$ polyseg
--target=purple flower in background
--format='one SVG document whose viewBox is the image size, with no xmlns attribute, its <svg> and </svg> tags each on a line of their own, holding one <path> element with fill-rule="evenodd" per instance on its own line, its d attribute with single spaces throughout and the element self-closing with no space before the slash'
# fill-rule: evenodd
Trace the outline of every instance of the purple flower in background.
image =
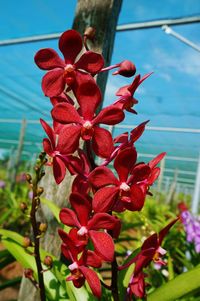
<svg viewBox="0 0 200 301">
<path fill-rule="evenodd" d="M 195 247 L 195 251 L 198 253 L 200 253 L 200 218 L 198 217 L 193 216 L 189 211 L 185 204 L 180 203 L 179 206 L 179 208 L 181 212 L 180 217 L 181 215 L 181 220 L 184 226 L 186 234 L 186 238 L 188 242 L 192 243 L 193 242 Z"/>
<path fill-rule="evenodd" d="M 28 196 L 31 201 L 33 197 L 33 191 L 31 191 L 33 190 L 29 191 Z"/>
<path fill-rule="evenodd" d="M 3 189 L 4 189 L 6 185 L 5 181 L 1 180 L 0 181 L 0 188 Z"/>
</svg>

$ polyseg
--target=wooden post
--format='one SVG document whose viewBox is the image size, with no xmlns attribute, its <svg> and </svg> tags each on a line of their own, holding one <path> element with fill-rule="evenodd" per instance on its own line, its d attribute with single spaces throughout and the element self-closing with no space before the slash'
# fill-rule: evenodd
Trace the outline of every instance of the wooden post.
<svg viewBox="0 0 200 301">
<path fill-rule="evenodd" d="M 16 178 L 16 177 L 18 170 L 20 162 L 22 152 L 23 148 L 24 139 L 26 127 L 26 123 L 27 123 L 25 119 L 22 120 L 22 121 L 20 133 L 19 138 L 18 148 L 17 149 L 15 161 L 13 168 L 13 171 L 11 177 L 11 190 L 13 191 L 15 186 Z"/>
<path fill-rule="evenodd" d="M 82 34 L 88 26 L 96 27 L 96 37 L 91 49 L 92 50 L 103 54 L 106 67 L 110 64 L 112 53 L 117 22 L 121 6 L 122 0 L 78 0 L 77 5 L 76 13 L 74 21 L 73 28 L 80 32 Z M 68 207 L 68 198 L 71 189 L 72 177 L 67 174 L 64 180 L 60 185 L 56 185 L 52 174 L 52 170 L 47 167 L 46 170 L 46 174 L 41 184 L 44 188 L 44 192 L 42 196 L 54 202 L 61 207 Z M 41 221 L 48 221 L 48 229 L 42 242 L 44 248 L 56 256 L 59 256 L 61 240 L 58 236 L 57 231 L 58 225 L 55 219 L 46 207 L 43 207 L 43 213 L 41 217 Z M 23 278 L 22 284 L 20 290 L 18 301 L 22 301 L 26 300 L 33 301 L 39 301 L 38 292 L 27 279 Z M 107 73 L 102 73 L 98 78 L 98 85 L 100 86 L 102 93 L 102 97 L 104 94 L 107 77 Z"/>
<path fill-rule="evenodd" d="M 115 36 L 117 23 L 122 3 L 122 0 L 78 0 L 76 10 L 76 14 L 74 19 L 73 28 L 82 34 L 84 34 L 85 29 L 88 27 L 92 27 L 96 29 L 96 33 L 94 41 L 95 42 L 90 44 L 93 51 L 103 54 L 105 62 L 105 66 L 108 66 L 110 64 L 112 55 Z M 104 95 L 108 73 L 104 72 L 97 77 L 97 82 L 100 87 L 102 92 L 102 96 Z"/>
</svg>

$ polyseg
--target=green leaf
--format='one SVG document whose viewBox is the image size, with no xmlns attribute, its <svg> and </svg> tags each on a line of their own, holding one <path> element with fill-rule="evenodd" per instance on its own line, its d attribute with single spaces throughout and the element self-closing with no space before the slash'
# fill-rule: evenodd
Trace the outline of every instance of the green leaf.
<svg viewBox="0 0 200 301">
<path fill-rule="evenodd" d="M 52 213 L 54 217 L 55 217 L 58 223 L 60 224 L 61 228 L 67 232 L 70 230 L 70 227 L 66 227 L 68 226 L 62 224 L 60 220 L 59 215 L 61 208 L 60 208 L 53 202 L 45 198 L 41 198 L 41 202 L 47 206 Z"/>
<path fill-rule="evenodd" d="M 78 289 L 74 287 L 73 283 L 69 281 L 66 281 L 66 278 L 69 273 L 69 271 L 66 266 L 56 259 L 56 257 L 42 249 L 40 249 L 41 258 L 43 259 L 46 255 L 50 255 L 53 259 L 53 268 L 49 271 L 44 273 L 45 281 L 45 287 L 48 293 L 47 297 L 51 300 L 59 300 L 59 301 L 63 300 L 78 301 L 78 300 L 85 301 L 91 301 L 95 298 L 91 298 L 85 287 L 82 287 Z M 30 268 L 34 271 L 36 277 L 37 271 L 34 257 L 29 254 L 23 247 L 23 236 L 13 231 L 8 230 L 0 229 L 0 235 L 3 235 L 2 241 L 8 250 L 24 268 Z M 58 287 L 60 292 L 61 297 L 55 295 Z M 33 251 L 33 248 L 28 248 L 28 251 Z M 66 299 L 66 291 L 69 298 L 70 299 Z M 60 298 L 64 295 L 64 299 Z M 54 299 L 52 299 L 52 295 Z"/>
<path fill-rule="evenodd" d="M 172 280 L 167 283 L 163 285 L 148 296 L 147 300 L 150 301 L 156 301 L 160 300 L 165 301 L 173 301 L 177 299 L 182 297 L 187 294 L 198 289 L 200 290 L 199 280 L 200 278 L 200 266 L 199 266 L 195 268 L 178 276 Z"/>
<path fill-rule="evenodd" d="M 37 270 L 35 261 L 34 257 L 28 254 L 25 250 L 25 249 L 15 242 L 8 238 L 5 238 L 1 240 L 4 245 L 8 250 L 24 268 L 30 268 L 34 271 L 34 276 L 37 280 Z M 67 301 L 71 300 L 67 298 L 67 295 L 65 291 L 59 283 L 55 276 L 54 275 L 51 271 L 46 271 L 44 274 L 45 289 L 47 294 L 47 297 L 51 300 L 63 300 Z"/>
<path fill-rule="evenodd" d="M 0 229 L 0 235 L 2 235 L 11 239 L 18 243 L 18 244 L 23 245 L 23 236 L 22 236 L 16 232 L 8 230 L 2 229 Z"/>
<path fill-rule="evenodd" d="M 58 222 L 59 223 L 60 223 L 59 214 L 61 209 L 53 202 L 45 198 L 41 197 L 41 202 L 46 205 L 47 205 L 50 210 Z"/>
<path fill-rule="evenodd" d="M 0 220 L 0 226 L 2 224 L 8 219 L 9 215 L 11 215 L 13 211 L 13 208 L 9 208 L 11 209 L 8 209 L 1 215 Z"/>
<path fill-rule="evenodd" d="M 15 261 L 15 258 L 7 251 L 9 250 L 4 249 L 6 250 L 1 250 L 0 253 L 0 270 L 2 269 L 9 264 Z"/>
</svg>

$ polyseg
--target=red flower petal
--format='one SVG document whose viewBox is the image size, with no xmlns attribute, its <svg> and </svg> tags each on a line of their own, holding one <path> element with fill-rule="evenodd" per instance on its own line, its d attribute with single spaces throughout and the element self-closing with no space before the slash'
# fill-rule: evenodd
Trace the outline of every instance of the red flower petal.
<svg viewBox="0 0 200 301">
<path fill-rule="evenodd" d="M 93 208 L 95 212 L 107 212 L 111 210 L 119 194 L 119 188 L 117 187 L 106 187 L 99 189 L 95 194 L 93 200 Z"/>
<path fill-rule="evenodd" d="M 149 165 L 151 169 L 155 167 L 163 158 L 166 154 L 166 152 L 164 152 L 160 154 L 150 161 L 148 164 Z"/>
<path fill-rule="evenodd" d="M 145 297 L 145 286 L 144 275 L 141 271 L 137 276 L 134 276 L 132 281 L 129 285 L 132 293 L 139 298 L 141 298 L 141 299 Z"/>
<path fill-rule="evenodd" d="M 82 40 L 81 36 L 77 31 L 73 30 L 67 30 L 69 31 L 65 31 L 61 36 L 59 40 L 59 48 L 61 52 L 62 52 L 65 59 L 65 61 L 68 65 L 68 63 L 73 64 L 77 56 L 80 52 L 82 49 Z"/>
<path fill-rule="evenodd" d="M 93 119 L 93 124 L 97 124 L 100 123 L 110 125 L 114 125 L 121 122 L 124 118 L 125 116 L 122 110 L 118 108 L 113 105 L 111 105 L 101 110 L 99 114 Z"/>
<path fill-rule="evenodd" d="M 150 121 L 146 121 L 142 123 L 141 124 L 131 131 L 130 135 L 130 139 L 131 143 L 135 143 L 135 141 L 137 141 L 144 131 L 145 129 L 146 124 Z"/>
<path fill-rule="evenodd" d="M 130 147 L 125 149 L 124 149 L 118 153 L 115 159 L 114 163 L 114 167 L 116 170 L 119 176 L 120 181 L 122 182 L 126 182 L 127 180 L 128 175 L 130 171 L 134 165 L 136 161 L 137 157 L 137 153 L 135 149 Z"/>
<path fill-rule="evenodd" d="M 110 156 L 114 149 L 113 141 L 112 136 L 109 131 L 106 130 L 102 128 L 96 127 L 94 127 L 94 133 L 92 141 L 92 146 L 94 151 L 96 155 L 100 157 L 107 158 Z"/>
<path fill-rule="evenodd" d="M 131 94 L 128 89 L 130 86 L 131 85 L 126 85 L 124 86 L 119 88 L 115 95 L 118 96 L 122 96 L 127 95 L 131 96 Z"/>
<path fill-rule="evenodd" d="M 78 154 L 80 158 L 83 165 L 83 169 L 86 174 L 89 174 L 90 170 L 90 164 L 87 157 L 85 153 L 82 149 L 79 149 L 78 152 Z"/>
<path fill-rule="evenodd" d="M 160 231 L 158 237 L 159 235 L 159 244 L 160 246 L 164 238 L 167 234 L 172 226 L 179 220 L 179 217 L 177 217 L 177 218 L 173 220 L 164 228 Z"/>
<path fill-rule="evenodd" d="M 132 185 L 130 191 L 129 198 L 130 196 L 130 202 L 124 201 L 122 197 L 122 200 L 125 208 L 131 211 L 139 211 L 143 208 L 145 199 L 145 195 L 141 189 L 138 185 Z"/>
<path fill-rule="evenodd" d="M 87 252 L 86 265 L 89 266 L 95 267 L 97 268 L 101 267 L 102 263 L 102 262 L 101 258 L 97 255 L 96 256 L 95 252 L 88 250 Z"/>
<path fill-rule="evenodd" d="M 80 266 L 79 268 L 82 273 L 86 279 L 92 291 L 93 295 L 100 299 L 101 296 L 101 286 L 100 281 L 96 273 L 92 270 L 84 266 Z"/>
<path fill-rule="evenodd" d="M 44 138 L 43 141 L 43 148 L 46 153 L 50 156 L 53 156 L 53 152 L 52 145 L 49 140 L 50 139 Z"/>
<path fill-rule="evenodd" d="M 77 123 L 81 124 L 82 122 L 82 120 L 80 116 L 77 112 L 77 111 L 71 104 L 65 103 L 60 103 L 53 108 L 51 112 L 52 114 L 53 119 L 59 122 L 64 124 L 73 123 Z"/>
<path fill-rule="evenodd" d="M 128 90 L 131 94 L 133 97 L 134 93 L 139 85 L 140 81 L 140 74 L 138 75 L 136 75 L 131 85 L 129 85 L 127 89 L 128 89 Z"/>
<path fill-rule="evenodd" d="M 66 208 L 63 208 L 60 212 L 59 216 L 62 223 L 68 226 L 74 226 L 80 228 L 81 226 L 81 224 L 80 224 L 74 211 L 70 209 Z"/>
<path fill-rule="evenodd" d="M 128 142 L 128 132 L 124 132 L 126 133 L 123 133 L 114 138 L 114 143 L 122 143 L 127 144 Z"/>
<path fill-rule="evenodd" d="M 152 168 L 154 169 L 152 170 L 150 175 L 148 179 L 148 185 L 152 185 L 157 179 L 160 173 L 160 168 L 158 167 L 154 167 L 156 168 Z"/>
<path fill-rule="evenodd" d="M 119 183 L 112 171 L 106 167 L 102 166 L 95 168 L 90 174 L 88 178 L 89 182 L 96 188 L 99 188 L 110 184 L 117 185 Z"/>
<path fill-rule="evenodd" d="M 80 133 L 81 127 L 77 125 L 65 125 L 67 126 L 63 126 L 62 130 L 61 130 L 59 135 L 57 149 L 63 154 L 68 154 L 72 153 L 77 149 L 79 145 Z"/>
<path fill-rule="evenodd" d="M 81 225 L 82 226 L 86 226 L 88 222 L 90 213 L 91 211 L 91 205 L 87 199 L 80 194 L 78 193 L 71 193 L 70 198 L 70 202 L 77 215 L 79 221 Z"/>
<path fill-rule="evenodd" d="M 75 64 L 75 65 L 77 69 L 81 69 L 93 74 L 95 74 L 103 68 L 104 64 L 104 60 L 101 54 L 96 53 L 92 51 L 88 51 L 84 53 L 83 54 L 80 58 Z"/>
<path fill-rule="evenodd" d="M 63 70 L 61 69 L 55 69 L 55 70 L 47 72 L 43 78 L 42 81 L 42 89 L 45 95 L 45 96 L 52 97 L 60 95 L 63 91 L 65 87 L 65 82 L 63 76 Z"/>
<path fill-rule="evenodd" d="M 51 142 L 52 147 L 53 149 L 55 148 L 55 144 L 56 136 L 53 130 L 44 120 L 40 119 L 40 122 L 42 126 L 49 138 Z"/>
<path fill-rule="evenodd" d="M 53 159 L 53 171 L 54 177 L 56 181 L 57 184 L 60 184 L 63 180 L 65 176 L 66 172 L 66 166 L 62 159 L 60 157 L 56 156 Z"/>
<path fill-rule="evenodd" d="M 64 256 L 66 259 L 71 260 L 72 260 L 72 257 L 67 245 L 68 244 L 62 243 L 61 246 L 61 252 Z"/>
<path fill-rule="evenodd" d="M 155 233 L 153 234 L 145 240 L 141 248 L 142 251 L 149 250 L 147 249 L 154 248 L 156 252 L 157 247 L 158 249 L 159 244 L 158 237 L 157 233 Z"/>
<path fill-rule="evenodd" d="M 102 95 L 101 97 L 101 92 L 95 81 L 91 76 L 91 75 L 81 72 L 77 71 L 75 84 L 73 88 L 73 91 L 75 95 L 80 106 L 81 114 L 84 118 L 86 120 L 90 120 L 92 119 L 97 108 L 101 101 Z"/>
<path fill-rule="evenodd" d="M 64 62 L 53 49 L 49 48 L 44 48 L 46 49 L 42 49 L 37 52 L 34 58 L 35 62 L 40 69 L 49 70 L 51 70 L 55 68 L 63 68 L 65 67 L 65 63 Z"/>
<path fill-rule="evenodd" d="M 134 183 L 142 181 L 146 179 L 147 179 L 151 172 L 151 170 L 149 166 L 147 164 L 143 163 L 139 163 L 139 164 L 135 166 L 131 172 L 133 179 L 132 183 Z"/>
<path fill-rule="evenodd" d="M 95 251 L 103 260 L 110 262 L 112 262 L 114 257 L 114 244 L 113 240 L 110 235 L 104 232 L 98 232 L 93 230 L 89 230 L 89 235 L 94 245 Z"/>
<path fill-rule="evenodd" d="M 92 229 L 93 230 L 98 230 L 103 229 L 110 230 L 114 229 L 114 228 L 117 223 L 117 221 L 116 217 L 110 215 L 106 213 L 97 213 L 92 217 L 93 218 L 89 220 L 87 228 L 88 228 L 88 230 Z"/>
<path fill-rule="evenodd" d="M 72 192 L 78 192 L 84 195 L 86 194 L 89 188 L 89 186 L 87 180 L 80 175 L 78 175 L 74 180 L 72 186 Z"/>
</svg>

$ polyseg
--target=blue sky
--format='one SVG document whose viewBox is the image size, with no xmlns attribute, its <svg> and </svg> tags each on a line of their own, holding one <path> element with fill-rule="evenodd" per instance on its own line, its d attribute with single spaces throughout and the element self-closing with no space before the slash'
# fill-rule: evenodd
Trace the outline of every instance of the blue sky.
<svg viewBox="0 0 200 301">
<path fill-rule="evenodd" d="M 143 74 L 154 71 L 154 74 L 146 80 L 136 94 L 139 104 L 135 107 L 138 112 L 137 117 L 128 113 L 124 124 L 137 124 L 150 118 L 150 125 L 169 127 L 200 128 L 200 108 L 199 104 L 200 92 L 200 53 L 187 46 L 176 39 L 165 34 L 159 27 L 155 29 L 137 30 L 117 33 L 115 41 L 112 63 L 116 63 L 126 59 L 133 61 L 137 67 L 137 72 Z M 50 105 L 47 99 L 43 96 L 40 85 L 41 78 L 44 73 L 35 66 L 33 60 L 34 55 L 39 48 L 51 47 L 57 50 L 57 41 L 45 41 L 41 42 L 4 47 L 0 47 L 0 63 L 1 67 L 0 82 L 0 118 L 20 118 L 37 119 L 49 115 Z M 1 3 L 0 16 L 0 40 L 41 34 L 61 32 L 71 27 L 73 19 L 76 1 L 72 0 L 65 1 L 61 0 L 34 0 L 24 1 L 7 0 Z M 166 18 L 171 18 L 195 15 L 200 15 L 200 0 L 167 0 L 163 1 L 151 0 L 124 0 L 118 23 L 120 24 Z M 197 157 L 200 147 L 199 136 L 188 134 L 175 134 L 151 132 L 147 131 L 138 146 L 143 152 L 157 153 L 164 150 L 171 154 Z M 114 94 L 119 87 L 132 81 L 119 76 L 110 76 L 105 97 L 105 105 L 109 104 L 116 100 Z M 171 27 L 176 31 L 200 46 L 200 24 L 193 24 Z M 5 125 L 0 124 L 0 138 L 5 139 L 9 137 L 17 140 L 19 129 L 19 124 L 9 128 Z M 37 141 L 43 135 L 39 127 L 34 131 L 28 126 L 26 140 Z M 8 147 L 6 144 L 1 147 Z"/>
</svg>

